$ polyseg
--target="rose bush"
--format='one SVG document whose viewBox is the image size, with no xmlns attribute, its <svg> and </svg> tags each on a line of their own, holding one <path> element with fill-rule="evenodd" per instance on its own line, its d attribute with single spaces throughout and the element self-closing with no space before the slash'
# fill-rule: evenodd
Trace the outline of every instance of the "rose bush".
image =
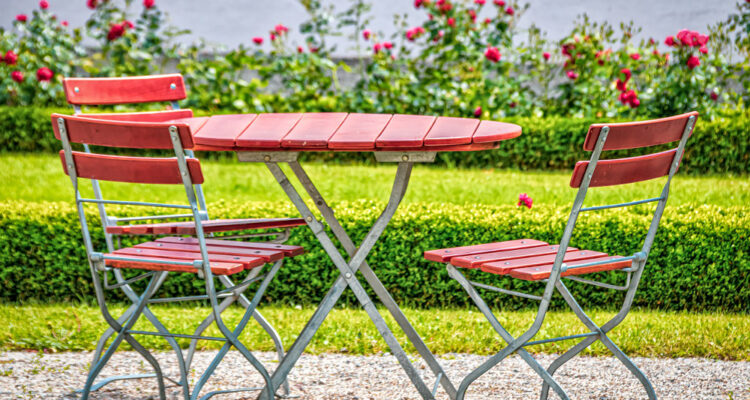
<svg viewBox="0 0 750 400">
<path fill-rule="evenodd" d="M 0 36 L 0 100 L 3 104 L 53 106 L 64 105 L 60 83 L 63 75 L 119 76 L 161 73 L 170 61 L 177 60 L 177 70 L 184 74 L 190 88 L 186 106 L 212 111 L 322 111 L 339 110 L 433 114 L 499 119 L 511 116 L 559 115 L 592 118 L 615 117 L 657 117 L 695 109 L 708 118 L 725 109 L 743 108 L 750 89 L 750 2 L 737 3 L 737 13 L 706 31 L 677 30 L 669 37 L 636 40 L 640 31 L 630 23 L 616 27 L 581 16 L 570 33 L 553 44 L 536 26 L 521 30 L 517 25 L 528 5 L 502 0 L 417 0 L 412 3 L 423 17 L 419 25 L 407 24 L 404 16 L 395 17 L 396 33 L 388 36 L 371 28 L 370 4 L 363 0 L 353 0 L 343 9 L 314 0 L 299 0 L 310 16 L 298 27 L 304 42 L 295 44 L 290 38 L 290 27 L 278 22 L 246 39 L 249 44 L 233 49 L 215 49 L 201 42 L 185 47 L 176 46 L 175 38 L 189 31 L 166 25 L 166 17 L 155 0 L 82 0 L 81 9 L 91 13 L 83 31 L 99 44 L 89 55 L 80 47 L 82 29 L 68 29 L 66 21 L 57 21 L 44 0 L 36 11 L 14 17 L 13 28 Z M 352 64 L 332 60 L 331 36 L 346 36 L 356 57 Z"/>
</svg>

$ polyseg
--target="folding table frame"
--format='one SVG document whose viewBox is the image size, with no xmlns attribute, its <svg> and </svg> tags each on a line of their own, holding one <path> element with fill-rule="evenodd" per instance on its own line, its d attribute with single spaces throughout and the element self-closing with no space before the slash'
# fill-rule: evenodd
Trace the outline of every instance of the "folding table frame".
<svg viewBox="0 0 750 400">
<path fill-rule="evenodd" d="M 62 156 L 65 169 L 74 187 L 77 209 L 97 300 L 103 316 L 110 327 L 99 343 L 81 397 L 87 399 L 91 391 L 114 380 L 157 377 L 160 399 L 166 399 L 164 378 L 182 387 L 182 393 L 185 399 L 197 399 L 203 387 L 230 348 L 235 347 L 264 378 L 266 386 L 212 391 L 199 398 L 206 399 L 221 393 L 260 390 L 271 385 L 270 376 L 264 367 L 238 339 L 252 316 L 265 291 L 283 263 L 283 257 L 279 258 L 264 275 L 257 275 L 262 271 L 260 266 L 249 272 L 241 283 L 235 284 L 226 276 L 217 276 L 227 289 L 217 291 L 214 284 L 213 257 L 209 255 L 203 227 L 203 219 L 196 196 L 195 179 L 196 173 L 202 178 L 197 160 L 187 157 L 184 148 L 186 139 L 192 147 L 189 128 L 185 125 L 131 126 L 136 130 L 144 128 L 147 137 L 157 134 L 169 135 L 162 139 L 148 139 L 159 143 L 141 148 L 148 149 L 164 149 L 164 141 L 171 142 L 175 155 L 175 159 L 112 156 L 73 151 L 71 143 L 82 143 L 82 136 L 100 136 L 92 143 L 116 148 L 122 139 L 112 139 L 101 133 L 116 125 L 118 121 L 106 121 L 53 114 L 52 118 L 63 147 Z M 109 253 L 95 251 L 84 209 L 86 203 L 102 207 L 107 204 L 170 208 L 190 211 L 187 215 L 194 224 L 196 238 L 200 252 L 193 260 L 189 259 L 194 253 L 181 259 L 151 256 L 136 257 L 113 253 L 111 240 L 106 242 Z M 189 204 L 169 204 L 82 197 L 79 188 L 79 178 L 148 183 L 180 183 L 184 186 Z M 148 304 L 197 300 L 209 300 L 212 310 L 193 335 L 171 333 L 148 309 Z M 100 372 L 123 341 L 128 342 L 154 369 L 154 374 L 114 377 L 95 383 Z M 154 295 L 172 270 L 195 273 L 205 281 L 206 295 L 153 299 Z M 158 363 L 148 350 L 135 339 L 133 335 L 147 335 L 164 337 L 176 353 L 180 376 L 179 382 L 164 376 Z M 197 340 L 213 340 L 225 343 L 196 383 L 191 393 L 188 382 L 189 367 Z M 121 287 L 133 303 L 119 319 L 112 316 L 106 303 L 105 290 L 114 290 Z M 222 321 L 221 314 L 230 304 L 242 298 L 247 301 L 244 315 L 233 330 Z M 151 270 L 128 279 L 121 275 L 119 269 L 108 266 L 108 262 L 146 264 L 150 267 L 132 267 Z M 145 315 L 158 331 L 134 331 L 133 326 L 141 315 Z M 202 336 L 202 332 L 214 321 L 223 337 Z M 188 357 L 184 357 L 176 338 L 192 339 Z M 129 284 L 150 278 L 144 291 L 138 294 Z M 243 293 L 255 282 L 260 282 L 252 300 L 245 298 Z M 130 163 L 150 165 L 133 172 L 116 172 L 122 169 L 127 169 Z M 72 138 L 67 125 L 72 121 L 77 124 L 76 138 Z M 111 271 L 118 277 L 117 283 L 110 285 L 106 279 Z M 103 347 L 112 332 L 118 333 L 104 352 Z M 233 264 L 223 264 L 242 269 L 242 260 Z M 79 172 L 79 162 L 85 162 L 84 173 Z M 175 167 L 174 171 L 168 171 L 168 163 Z M 155 178 L 148 176 L 153 169 Z M 121 128 L 117 134 L 125 134 Z"/>
<path fill-rule="evenodd" d="M 466 376 L 459 386 L 455 399 L 463 399 L 470 384 L 515 351 L 543 380 L 540 398 L 544 400 L 548 398 L 550 387 L 562 399 L 569 400 L 568 396 L 552 376 L 564 364 L 598 340 L 636 377 L 652 400 L 657 398 L 652 385 L 646 376 L 606 334 L 622 322 L 631 308 L 641 278 L 669 195 L 670 184 L 682 158 L 687 140 L 696 124 L 697 112 L 658 120 L 591 127 L 584 149 L 593 150 L 590 161 L 577 164 L 573 180 L 579 179 L 579 189 L 550 270 L 542 296 L 519 292 L 470 281 L 455 264 L 460 264 L 451 259 L 445 264 L 449 275 L 457 280 L 507 345 Z M 657 203 L 640 251 L 628 257 L 606 257 L 607 260 L 566 262 L 568 247 L 580 213 L 599 210 L 633 206 L 653 202 Z M 514 337 L 504 329 L 490 308 L 478 293 L 478 288 L 539 301 L 538 311 L 532 325 L 520 336 Z M 562 278 L 626 293 L 619 313 L 600 327 L 587 315 L 563 282 Z M 667 175 L 667 180 L 659 197 L 617 204 L 583 207 L 585 198 L 590 186 L 605 186 L 639 181 Z M 574 313 L 590 332 L 534 341 L 530 340 L 539 332 L 556 289 Z M 581 339 L 578 343 L 553 361 L 546 370 L 523 347 L 558 341 Z M 625 159 L 599 160 L 603 150 L 616 150 L 651 146 L 679 140 L 678 146 L 674 150 Z M 627 273 L 626 283 L 620 286 L 575 276 L 595 271 L 607 264 L 613 267 L 600 269 Z M 611 143 L 607 141 L 611 129 L 620 129 Z M 462 257 L 480 258 L 483 253 L 479 251 Z M 598 165 L 607 171 L 597 176 Z M 616 266 L 624 262 L 630 265 L 625 268 Z M 444 253 L 456 249 L 437 250 Z M 669 131 L 663 138 L 660 131 Z M 469 251 L 470 245 L 462 250 Z M 652 171 L 641 172 L 644 168 Z"/>
<path fill-rule="evenodd" d="M 356 246 L 335 217 L 334 213 L 297 160 L 298 152 L 238 152 L 239 161 L 252 162 L 264 162 L 274 177 L 305 220 L 315 236 L 340 273 L 338 277 L 307 324 L 276 369 L 271 378 L 274 391 L 284 381 L 310 341 L 345 290 L 349 287 L 374 324 L 422 398 L 433 399 L 440 384 L 451 398 L 455 398 L 456 390 L 438 361 L 412 326 L 394 300 L 365 260 L 393 216 L 406 191 L 414 162 L 433 162 L 436 152 L 375 152 L 376 159 L 381 162 L 399 162 L 388 203 L 360 245 Z M 377 309 L 361 283 L 356 277 L 357 271 L 361 274 L 435 375 L 436 379 L 432 387 L 428 387 Z M 328 236 L 321 221 L 318 221 L 278 163 L 287 163 L 320 212 L 336 238 L 348 254 L 349 260 L 345 259 L 337 249 L 332 238 Z M 261 398 L 268 399 L 268 393 L 265 389 L 261 394 Z"/>
<path fill-rule="evenodd" d="M 160 76 L 132 77 L 110 79 L 82 78 L 66 79 L 66 93 L 76 115 L 101 118 L 101 114 L 83 114 L 81 105 L 74 96 L 82 94 L 76 85 L 82 83 L 91 85 L 90 89 L 100 89 L 98 81 L 110 81 L 119 86 L 119 90 L 108 89 L 117 94 L 106 100 L 107 104 L 115 103 L 122 104 L 137 102 L 151 102 L 168 101 L 175 116 L 179 115 L 180 107 L 177 99 L 184 99 L 184 85 L 180 76 L 178 84 L 168 82 L 174 80 L 177 75 L 164 75 Z M 116 244 L 112 234 L 107 232 L 107 227 L 115 226 L 120 222 L 132 222 L 152 220 L 161 220 L 180 217 L 190 217 L 190 214 L 152 215 L 119 218 L 107 214 L 101 188 L 98 180 L 92 178 L 91 183 L 95 200 L 102 201 L 97 204 L 101 224 L 105 234 L 105 240 L 108 251 L 112 252 L 120 247 L 120 235 L 116 236 Z M 274 328 L 257 309 L 251 315 L 272 339 L 279 361 L 284 357 L 284 349 L 280 337 Z M 119 269 L 112 269 L 116 284 L 110 285 L 104 281 L 104 288 L 111 289 L 120 288 L 128 299 L 135 303 L 139 297 L 123 276 Z M 271 237 L 270 242 L 283 243 L 289 238 L 290 228 L 286 227 L 283 231 L 226 236 L 222 238 Z M 134 374 L 108 377 L 101 380 L 93 385 L 91 390 L 95 391 L 114 381 L 155 377 L 155 374 Z M 96 364 L 104 351 L 106 342 L 117 332 L 110 326 L 101 336 L 95 349 L 92 364 Z M 201 184 L 195 184 L 196 200 L 200 216 L 206 222 L 209 218 L 203 188 Z M 220 305 L 221 312 L 236 302 L 246 309 L 250 308 L 251 302 L 243 293 L 225 298 Z M 137 83 L 147 81 L 163 84 L 168 90 L 156 90 L 145 96 L 140 90 L 142 86 Z M 189 371 L 197 346 L 197 339 L 193 339 L 190 344 L 185 360 L 185 370 Z M 163 325 L 146 305 L 142 314 L 159 330 L 165 329 Z M 213 323 L 214 317 L 212 312 L 202 322 L 193 334 L 198 336 Z M 116 320 L 121 324 L 127 320 L 137 308 L 134 303 Z M 107 118 L 115 119 L 120 118 L 132 119 L 139 113 L 119 113 L 117 114 L 105 114 Z M 216 277 L 227 288 L 236 286 L 230 277 L 224 275 Z M 179 346 L 173 338 L 165 337 L 171 347 L 177 351 Z M 193 149 L 184 149 L 184 155 L 189 158 L 195 158 Z M 285 381 L 283 387 L 284 394 L 289 395 L 289 384 Z M 91 153 L 89 144 L 83 144 L 84 152 Z M 250 273 L 256 275 L 261 271 L 257 269 Z M 81 393 L 83 388 L 75 391 Z"/>
</svg>

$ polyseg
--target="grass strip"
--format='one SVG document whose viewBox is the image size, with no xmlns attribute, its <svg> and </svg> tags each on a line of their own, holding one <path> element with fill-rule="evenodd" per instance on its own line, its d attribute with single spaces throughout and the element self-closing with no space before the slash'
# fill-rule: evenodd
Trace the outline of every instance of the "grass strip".
<svg viewBox="0 0 750 400">
<path fill-rule="evenodd" d="M 750 318 L 745 315 L 715 313 L 706 314 L 633 310 L 626 320 L 609 335 L 628 355 L 668 358 L 683 357 L 701 357 L 725 360 L 750 360 Z M 40 305 L 0 304 L 0 350 L 82 351 L 94 349 L 99 336 L 106 326 L 96 306 L 64 304 Z M 461 309 L 404 309 L 405 314 L 433 352 L 437 354 L 456 353 L 493 354 L 505 346 L 479 311 Z M 311 353 L 344 353 L 367 355 L 387 352 L 388 348 L 364 311 L 356 309 L 335 309 L 327 318 L 307 349 Z M 309 308 L 279 307 L 263 307 L 259 310 L 276 327 L 286 348 L 291 345 L 315 310 Z M 154 305 L 151 310 L 175 333 L 190 333 L 210 311 L 209 307 L 197 306 Z M 536 339 L 540 339 L 587 332 L 570 311 L 551 311 Z M 501 323 L 514 335 L 520 335 L 532 321 L 536 311 L 511 311 L 497 314 Z M 242 334 L 242 341 L 252 350 L 273 351 L 273 343 L 256 323 L 251 322 Z M 576 341 L 565 341 L 528 347 L 530 352 L 561 353 L 571 347 Z M 165 339 L 140 335 L 139 339 L 148 349 L 169 350 Z M 225 312 L 225 321 L 232 327 L 241 317 L 244 310 L 233 306 Z M 616 314 L 610 311 L 592 311 L 589 315 L 600 325 Z M 380 310 L 402 344 L 406 338 L 386 311 Z M 597 343 L 583 354 L 610 356 L 609 351 Z M 200 343 L 203 349 L 214 349 L 220 346 L 219 342 L 205 341 Z M 136 330 L 154 330 L 143 318 L 136 325 Z M 110 308 L 115 316 L 126 309 L 122 304 Z M 219 335 L 218 329 L 213 325 L 205 334 Z M 416 353 L 411 344 L 405 350 Z M 186 347 L 189 340 L 179 340 Z"/>
</svg>

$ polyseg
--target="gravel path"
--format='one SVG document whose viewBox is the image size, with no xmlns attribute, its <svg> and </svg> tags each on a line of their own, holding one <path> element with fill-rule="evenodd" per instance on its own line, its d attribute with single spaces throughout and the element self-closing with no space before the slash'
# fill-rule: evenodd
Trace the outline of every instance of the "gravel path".
<svg viewBox="0 0 750 400">
<path fill-rule="evenodd" d="M 303 399 L 419 399 L 418 395 L 392 356 L 355 356 L 336 354 L 304 355 L 290 375 L 292 396 Z M 701 359 L 658 359 L 636 358 L 635 362 L 650 377 L 660 399 L 750 399 L 750 362 L 729 362 Z M 26 352 L 0 352 L 0 399 L 68 399 L 72 390 L 82 386 L 92 353 L 39 354 Z M 645 399 L 642 387 L 616 359 L 599 357 L 578 357 L 569 362 L 556 376 L 571 397 L 577 399 Z M 517 356 L 513 356 L 478 380 L 470 389 L 468 399 L 537 399 L 541 380 Z M 209 383 L 210 389 L 260 385 L 262 379 L 237 352 L 230 352 Z M 155 380 L 150 379 L 114 382 L 92 395 L 93 399 L 158 399 Z M 103 376 L 150 372 L 149 366 L 136 352 L 118 352 L 103 371 Z M 478 356 L 458 354 L 443 356 L 441 362 L 454 383 L 486 358 Z M 174 356 L 169 353 L 158 353 L 157 357 L 169 376 L 176 376 Z M 197 353 L 194 368 L 199 371 L 207 365 L 215 351 Z M 257 353 L 258 358 L 272 369 L 276 366 L 272 353 Z M 424 373 L 426 383 L 430 386 L 435 379 L 421 361 L 418 365 Z M 250 393 L 216 396 L 221 399 L 255 398 Z M 179 399 L 179 390 L 174 386 L 168 386 L 169 399 Z M 537 357 L 543 365 L 548 365 L 555 355 L 542 355 Z M 447 399 L 442 389 L 438 391 L 438 399 Z M 191 376 L 194 382 L 198 377 L 194 371 Z"/>
</svg>

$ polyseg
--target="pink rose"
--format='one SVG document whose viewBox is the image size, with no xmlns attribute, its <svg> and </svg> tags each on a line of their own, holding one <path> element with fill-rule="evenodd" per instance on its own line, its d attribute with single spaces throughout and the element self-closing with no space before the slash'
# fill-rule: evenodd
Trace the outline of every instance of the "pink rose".
<svg viewBox="0 0 750 400">
<path fill-rule="evenodd" d="M 281 24 L 277 24 L 274 28 L 275 33 L 280 36 L 288 32 L 289 29 L 285 26 Z"/>
<path fill-rule="evenodd" d="M 44 0 L 41 0 L 39 3 L 39 5 L 40 9 L 44 10 L 48 9 L 49 5 L 48 1 Z"/>
<path fill-rule="evenodd" d="M 542 55 L 546 62 L 547 61 L 550 59 L 551 55 L 549 52 L 544 52 Z"/>
<path fill-rule="evenodd" d="M 144 0 L 143 2 L 143 6 L 147 9 L 151 9 L 155 4 L 155 0 Z"/>
<path fill-rule="evenodd" d="M 447 19 L 447 24 L 452 27 L 455 27 L 455 18 L 451 17 Z"/>
<path fill-rule="evenodd" d="M 42 67 L 37 70 L 36 74 L 38 81 L 50 81 L 54 75 L 54 72 L 50 69 L 46 67 Z"/>
<path fill-rule="evenodd" d="M 383 44 L 382 44 L 385 49 L 391 49 L 393 46 L 392 42 L 386 41 L 388 42 L 383 42 Z"/>
<path fill-rule="evenodd" d="M 640 59 L 640 55 L 639 53 L 635 53 L 630 55 L 631 59 L 636 60 L 636 61 Z"/>
<path fill-rule="evenodd" d="M 474 0 L 474 3 L 481 6 L 484 5 L 485 5 L 486 1 L 487 0 Z"/>
<path fill-rule="evenodd" d="M 699 48 L 699 52 L 703 54 L 707 54 L 708 52 L 707 47 L 704 45 L 703 45 Z"/>
<path fill-rule="evenodd" d="M 665 44 L 668 46 L 675 46 L 674 36 L 668 36 L 665 40 Z"/>
<path fill-rule="evenodd" d="M 528 207 L 526 208 L 531 209 L 533 204 L 533 199 L 528 196 L 527 193 L 522 193 L 520 194 L 519 195 L 519 200 L 517 204 L 518 207 L 523 206 Z"/>
<path fill-rule="evenodd" d="M 96 0 L 87 0 L 87 7 L 91 9 L 95 9 L 97 7 L 98 3 L 98 1 Z"/>
<path fill-rule="evenodd" d="M 505 11 L 507 15 L 513 16 L 514 14 L 515 13 L 513 8 L 512 7 L 508 7 Z"/>
<path fill-rule="evenodd" d="M 473 113 L 476 118 L 479 118 L 482 114 L 482 108 L 483 107 L 479 106 L 474 110 L 474 113 Z"/>
<path fill-rule="evenodd" d="M 506 3 L 502 0 L 493 0 L 494 4 L 499 7 L 504 7 Z"/>
<path fill-rule="evenodd" d="M 371 31 L 367 29 L 362 32 L 363 37 L 365 40 L 369 40 L 371 36 Z"/>
<path fill-rule="evenodd" d="M 380 52 L 382 48 L 382 44 L 378 43 L 375 43 L 373 47 L 373 52 L 376 54 Z"/>
<path fill-rule="evenodd" d="M 20 22 L 25 23 L 27 20 L 27 16 L 24 14 L 19 14 L 16 16 L 16 20 Z"/>
<path fill-rule="evenodd" d="M 490 46 L 486 49 L 485 54 L 486 59 L 495 63 L 499 61 L 501 58 L 501 54 L 498 48 Z"/>
<path fill-rule="evenodd" d="M 64 27 L 68 27 L 69 24 L 67 20 L 63 20 L 61 23 L 62 26 Z"/>
<path fill-rule="evenodd" d="M 109 31 L 107 35 L 107 39 L 108 41 L 112 41 L 120 37 L 124 34 L 125 30 L 124 24 L 112 24 Z"/>
<path fill-rule="evenodd" d="M 492 21 L 492 19 L 490 18 L 485 18 L 484 23 L 484 24 L 489 25 Z"/>
<path fill-rule="evenodd" d="M 297 49 L 298 53 L 303 53 L 304 51 L 303 47 L 302 46 L 298 46 Z"/>
<path fill-rule="evenodd" d="M 624 68 L 619 72 L 625 75 L 625 82 L 626 82 L 630 79 L 632 75 L 631 70 L 627 68 Z"/>
<path fill-rule="evenodd" d="M 579 76 L 579 74 L 572 70 L 568 70 L 566 73 L 567 77 L 572 80 L 576 80 Z"/>
<path fill-rule="evenodd" d="M 261 45 L 263 43 L 264 39 L 261 37 L 253 37 L 252 40 L 256 45 Z"/>
</svg>

